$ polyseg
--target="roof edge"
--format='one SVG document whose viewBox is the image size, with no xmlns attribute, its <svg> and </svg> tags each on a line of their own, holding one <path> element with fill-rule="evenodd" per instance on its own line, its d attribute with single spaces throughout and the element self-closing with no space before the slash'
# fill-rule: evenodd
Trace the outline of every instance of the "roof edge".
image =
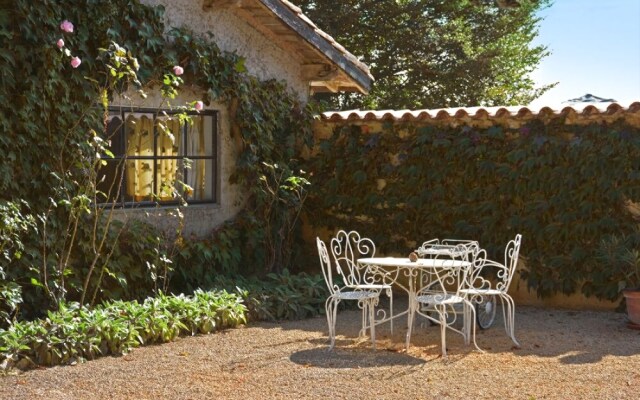
<svg viewBox="0 0 640 400">
<path fill-rule="evenodd" d="M 589 103 L 559 106 L 544 106 L 535 108 L 524 106 L 471 107 L 466 107 L 414 110 L 355 110 L 323 112 L 320 116 L 321 120 L 326 122 L 359 121 L 421 121 L 438 120 L 485 119 L 516 118 L 529 118 L 537 116 L 558 116 L 573 113 L 583 117 L 613 115 L 619 113 L 640 114 L 640 101 L 635 101 L 628 103 Z"/>
<path fill-rule="evenodd" d="M 306 41 L 323 54 L 334 64 L 338 67 L 354 80 L 359 89 L 363 94 L 367 94 L 371 88 L 374 78 L 370 73 L 368 67 L 340 45 L 329 35 L 321 30 L 310 20 L 304 16 L 299 8 L 285 0 L 258 0 Z"/>
</svg>

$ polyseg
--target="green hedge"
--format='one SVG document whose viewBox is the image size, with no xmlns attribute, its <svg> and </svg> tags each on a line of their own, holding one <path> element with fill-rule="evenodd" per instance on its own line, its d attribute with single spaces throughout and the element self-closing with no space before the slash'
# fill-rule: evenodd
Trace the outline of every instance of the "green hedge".
<svg viewBox="0 0 640 400">
<path fill-rule="evenodd" d="M 418 242 L 436 237 L 477 239 L 496 259 L 502 259 L 504 245 L 518 233 L 523 235 L 521 256 L 527 260 L 527 270 L 521 271 L 529 286 L 542 296 L 558 292 L 573 293 L 577 291 L 612 300 L 619 298 L 619 287 L 624 285 L 624 275 L 607 273 L 610 266 L 599 264 L 595 259 L 596 249 L 603 238 L 613 235 L 636 234 L 636 222 L 625 209 L 625 200 L 640 201 L 640 130 L 621 122 L 613 124 L 566 125 L 562 117 L 546 124 L 539 120 L 533 120 L 519 129 L 510 129 L 497 126 L 481 129 L 465 126 L 450 128 L 412 124 L 385 124 L 381 132 L 369 132 L 357 125 L 337 126 L 332 137 L 317 144 L 318 153 L 308 162 L 314 183 L 308 202 L 309 221 L 322 226 L 355 229 L 374 239 L 382 252 L 408 253 Z"/>
</svg>

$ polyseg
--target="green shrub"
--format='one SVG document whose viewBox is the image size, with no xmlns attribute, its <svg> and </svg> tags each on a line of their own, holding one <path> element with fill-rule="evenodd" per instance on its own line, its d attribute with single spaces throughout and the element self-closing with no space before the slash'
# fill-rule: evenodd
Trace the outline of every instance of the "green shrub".
<svg viewBox="0 0 640 400">
<path fill-rule="evenodd" d="M 279 274 L 271 273 L 263 278 L 246 278 L 241 276 L 227 277 L 220 275 L 216 276 L 214 285 L 239 293 L 243 298 L 248 310 L 248 315 L 251 320 L 291 320 L 311 317 L 323 313 L 325 301 L 328 295 L 328 291 L 325 284 L 324 279 L 321 275 L 309 275 L 305 273 L 290 274 L 288 269 Z"/>
<path fill-rule="evenodd" d="M 18 306 L 22 301 L 21 287 L 16 282 L 12 280 L 12 274 L 5 269 L 5 265 L 9 265 L 13 260 L 20 259 L 24 251 L 23 238 L 29 234 L 37 231 L 34 216 L 28 213 L 28 207 L 25 201 L 11 202 L 6 202 L 0 201 L 0 326 L 5 323 L 9 323 Z"/>
<path fill-rule="evenodd" d="M 193 296 L 171 296 L 160 294 L 141 303 L 120 301 L 108 302 L 91 310 L 76 303 L 62 303 L 57 311 L 48 311 L 47 317 L 39 320 L 15 322 L 8 330 L 0 330 L 0 362 L 6 368 L 16 365 L 23 368 L 32 365 L 51 365 L 66 364 L 111 354 L 116 355 L 125 353 L 138 346 L 175 340 L 177 336 L 212 332 L 222 329 L 233 327 L 246 322 L 246 309 L 239 296 L 223 291 L 196 291 Z"/>
</svg>

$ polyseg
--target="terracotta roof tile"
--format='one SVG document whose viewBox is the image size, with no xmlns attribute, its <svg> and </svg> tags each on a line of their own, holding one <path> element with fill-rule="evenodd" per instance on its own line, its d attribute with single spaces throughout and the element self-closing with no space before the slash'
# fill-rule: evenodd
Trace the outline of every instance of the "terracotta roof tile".
<svg viewBox="0 0 640 400">
<path fill-rule="evenodd" d="M 640 114 L 640 101 L 627 104 L 613 103 L 586 103 L 556 106 L 546 106 L 538 108 L 533 108 L 525 106 L 472 107 L 447 108 L 426 110 L 355 110 L 326 112 L 321 115 L 322 120 L 335 122 L 342 121 L 374 120 L 385 121 L 399 121 L 460 119 L 467 118 L 483 119 L 490 118 L 502 118 L 513 117 L 518 118 L 529 117 L 537 115 L 546 116 L 574 113 L 584 116 L 607 115 L 623 112 L 627 113 Z"/>
</svg>

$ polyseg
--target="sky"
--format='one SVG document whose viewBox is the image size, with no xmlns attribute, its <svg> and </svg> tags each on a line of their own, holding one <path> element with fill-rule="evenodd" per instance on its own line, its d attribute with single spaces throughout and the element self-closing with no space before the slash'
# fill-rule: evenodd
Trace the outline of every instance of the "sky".
<svg viewBox="0 0 640 400">
<path fill-rule="evenodd" d="M 531 75 L 538 86 L 559 81 L 557 86 L 533 102 L 531 106 L 557 105 L 567 100 L 579 97 L 589 93 L 596 96 L 614 99 L 621 103 L 640 101 L 640 0 L 555 0 L 552 6 L 540 12 L 540 16 L 545 18 L 540 24 L 539 36 L 533 43 L 547 45 L 552 54 L 543 60 L 537 70 Z"/>
</svg>

